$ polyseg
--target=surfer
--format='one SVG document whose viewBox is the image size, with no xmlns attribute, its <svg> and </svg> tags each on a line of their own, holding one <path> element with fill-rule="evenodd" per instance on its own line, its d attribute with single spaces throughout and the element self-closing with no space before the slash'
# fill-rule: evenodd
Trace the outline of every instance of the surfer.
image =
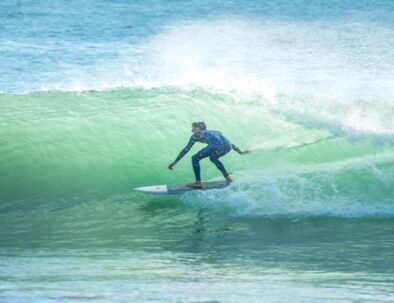
<svg viewBox="0 0 394 303">
<path fill-rule="evenodd" d="M 232 182 L 232 179 L 219 158 L 223 156 L 233 149 L 242 155 L 249 153 L 249 151 L 242 151 L 228 140 L 221 132 L 212 130 L 207 130 L 205 122 L 194 122 L 192 125 L 192 135 L 187 145 L 182 150 L 174 161 L 167 166 L 171 171 L 178 161 L 191 149 L 195 142 L 207 143 L 208 145 L 192 156 L 192 165 L 195 176 L 196 182 L 186 185 L 189 187 L 198 188 L 202 188 L 199 160 L 209 157 L 210 161 L 214 163 L 219 170 L 221 171 L 227 182 Z"/>
</svg>

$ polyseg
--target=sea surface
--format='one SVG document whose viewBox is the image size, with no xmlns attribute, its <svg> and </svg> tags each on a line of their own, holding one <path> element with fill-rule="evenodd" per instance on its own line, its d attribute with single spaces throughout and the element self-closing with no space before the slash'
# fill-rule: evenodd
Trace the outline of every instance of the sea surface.
<svg viewBox="0 0 394 303">
<path fill-rule="evenodd" d="M 122 0 L 0 0 L 0 303 L 93 302 L 187 302 L 341 303 L 394 302 L 394 2 L 390 0 L 313 0 L 242 0 L 238 1 Z M 252 153 L 242 156 L 234 152 L 222 158 L 235 181 L 225 189 L 164 196 L 155 196 L 134 192 L 133 187 L 194 181 L 190 157 L 204 146 L 198 143 L 171 172 L 167 167 L 189 140 L 191 123 L 204 120 L 210 129 L 220 130 L 236 145 Z M 219 171 L 207 160 L 202 160 L 203 180 L 222 180 Z"/>
</svg>

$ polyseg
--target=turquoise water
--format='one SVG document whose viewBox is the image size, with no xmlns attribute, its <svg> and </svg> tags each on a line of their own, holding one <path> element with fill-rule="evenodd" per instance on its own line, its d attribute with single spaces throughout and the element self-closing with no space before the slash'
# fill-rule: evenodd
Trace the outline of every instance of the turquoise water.
<svg viewBox="0 0 394 303">
<path fill-rule="evenodd" d="M 0 6 L 0 195 L 0 302 L 377 302 L 394 302 L 394 102 L 394 45 L 393 4 L 389 1 L 249 1 L 225 1 L 86 1 L 82 4 L 77 1 L 1 1 Z M 209 128 L 221 130 L 234 144 L 254 152 L 242 157 L 234 152 L 222 159 L 234 176 L 235 182 L 225 189 L 159 197 L 133 192 L 134 187 L 156 184 L 188 182 L 194 180 L 189 157 L 202 146 L 196 146 L 171 172 L 166 168 L 188 141 L 193 121 L 205 121 Z M 208 161 L 202 162 L 203 180 L 221 179 L 217 169 Z"/>
</svg>

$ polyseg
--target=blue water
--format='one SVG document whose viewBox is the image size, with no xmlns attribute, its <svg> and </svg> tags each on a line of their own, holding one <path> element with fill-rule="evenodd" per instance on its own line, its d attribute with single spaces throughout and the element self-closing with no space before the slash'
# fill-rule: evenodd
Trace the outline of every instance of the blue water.
<svg viewBox="0 0 394 303">
<path fill-rule="evenodd" d="M 394 302 L 394 2 L 387 1 L 65 1 L 2 0 L 0 4 L 0 234 L 0 302 L 364 302 Z M 190 182 L 194 179 L 189 158 L 203 145 L 195 146 L 171 172 L 166 167 L 185 145 L 190 135 L 190 123 L 204 120 L 210 128 L 220 130 L 242 149 L 253 150 L 249 155 L 240 156 L 234 152 L 223 158 L 224 165 L 234 174 L 235 183 L 225 189 L 160 197 L 145 195 L 132 190 L 136 187 L 157 184 Z M 220 180 L 220 174 L 209 161 L 202 161 L 202 180 Z"/>
</svg>

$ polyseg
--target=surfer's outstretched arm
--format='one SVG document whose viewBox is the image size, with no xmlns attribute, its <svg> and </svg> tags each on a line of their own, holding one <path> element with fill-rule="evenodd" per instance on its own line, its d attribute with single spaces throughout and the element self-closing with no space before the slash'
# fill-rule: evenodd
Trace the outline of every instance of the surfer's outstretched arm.
<svg viewBox="0 0 394 303">
<path fill-rule="evenodd" d="M 196 136 L 192 135 L 188 143 L 181 151 L 174 161 L 175 162 L 170 163 L 168 167 L 171 171 L 175 165 L 192 147 L 197 140 L 196 141 Z"/>
<path fill-rule="evenodd" d="M 248 153 L 251 151 L 241 151 L 236 145 L 232 144 L 231 145 L 233 150 L 234 150 L 240 154 L 243 155 Z"/>
<path fill-rule="evenodd" d="M 183 148 L 177 157 L 174 162 L 178 162 L 192 147 L 196 141 L 195 141 L 193 137 L 189 140 L 189 141 L 187 145 Z"/>
</svg>

